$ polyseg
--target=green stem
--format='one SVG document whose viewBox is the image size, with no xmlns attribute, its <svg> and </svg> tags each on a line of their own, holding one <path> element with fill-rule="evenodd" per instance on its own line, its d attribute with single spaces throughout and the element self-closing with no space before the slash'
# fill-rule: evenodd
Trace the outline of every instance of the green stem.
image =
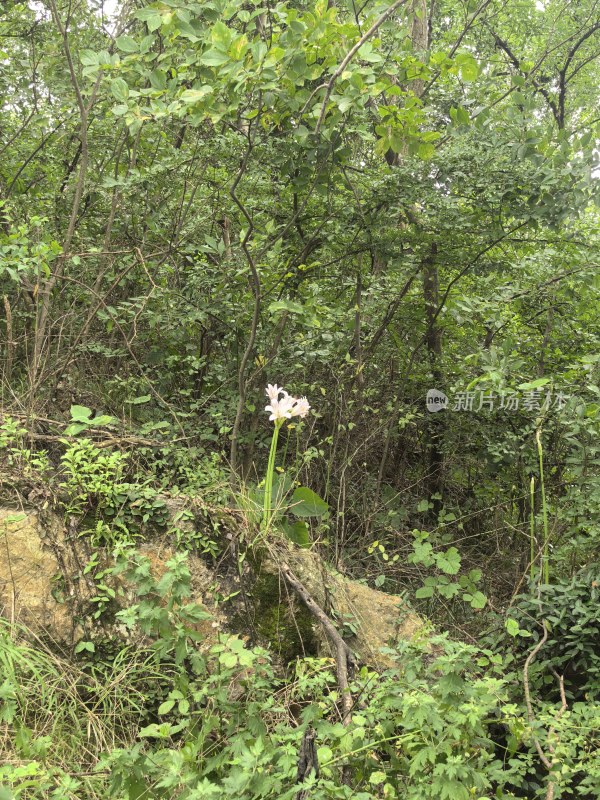
<svg viewBox="0 0 600 800">
<path fill-rule="evenodd" d="M 548 518 L 544 482 L 543 459 L 543 451 L 541 437 L 541 430 L 539 427 L 536 432 L 536 438 L 539 458 L 540 482 L 542 506 L 544 537 L 542 568 L 542 579 L 545 584 L 549 584 L 549 562 L 548 557 L 549 535 Z"/>
<path fill-rule="evenodd" d="M 265 483 L 263 517 L 262 523 L 264 528 L 268 527 L 271 516 L 272 489 L 275 460 L 279 431 L 283 420 L 275 420 L 275 424 L 273 432 Z"/>
<path fill-rule="evenodd" d="M 532 582 L 535 574 L 535 480 L 534 476 L 531 476 L 530 485 L 530 575 Z"/>
</svg>

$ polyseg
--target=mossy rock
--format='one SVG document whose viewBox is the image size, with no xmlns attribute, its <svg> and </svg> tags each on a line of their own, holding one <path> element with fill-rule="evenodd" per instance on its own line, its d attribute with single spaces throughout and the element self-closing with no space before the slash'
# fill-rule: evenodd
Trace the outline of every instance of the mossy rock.
<svg viewBox="0 0 600 800">
<path fill-rule="evenodd" d="M 320 646 L 315 632 L 314 621 L 309 611 L 292 596 L 279 578 L 259 565 L 255 565 L 257 571 L 255 580 L 247 591 L 252 616 L 250 620 L 242 608 L 235 616 L 229 618 L 228 627 L 232 630 L 245 631 L 261 645 L 279 658 L 282 664 L 286 665 L 300 657 L 316 655 Z"/>
<path fill-rule="evenodd" d="M 273 550 L 264 566 L 270 572 L 275 582 L 279 586 L 279 562 L 286 562 L 319 606 L 340 625 L 346 620 L 351 620 L 352 632 L 343 632 L 349 645 L 361 662 L 376 668 L 387 668 L 395 663 L 381 650 L 400 640 L 409 640 L 424 632 L 424 622 L 401 597 L 376 590 L 363 583 L 351 579 L 337 572 L 327 565 L 314 550 L 300 548 L 281 540 Z M 321 642 L 320 651 L 329 647 L 324 636 L 319 633 L 314 637 Z"/>
</svg>

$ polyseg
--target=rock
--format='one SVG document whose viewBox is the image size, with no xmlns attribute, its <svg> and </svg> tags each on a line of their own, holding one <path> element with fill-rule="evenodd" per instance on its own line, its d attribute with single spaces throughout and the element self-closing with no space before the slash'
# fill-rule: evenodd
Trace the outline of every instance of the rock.
<svg viewBox="0 0 600 800">
<path fill-rule="evenodd" d="M 345 626 L 344 637 L 361 662 L 376 668 L 386 668 L 394 664 L 393 660 L 384 654 L 381 649 L 400 639 L 408 640 L 423 630 L 423 621 L 400 597 L 382 592 L 344 576 L 325 565 L 324 561 L 311 549 L 302 549 L 285 542 L 279 542 L 267 564 L 267 569 L 274 574 L 278 572 L 277 564 L 280 559 L 285 560 L 316 602 L 333 620 L 341 632 Z"/>
<path fill-rule="evenodd" d="M 29 509 L 0 508 L 0 613 L 12 623 L 24 624 L 40 635 L 48 636 L 60 642 L 72 642 L 77 633 L 72 615 L 63 595 L 64 589 L 62 572 L 55 552 L 51 544 L 52 539 L 65 538 L 57 517 L 49 514 L 42 524 L 40 517 L 41 512 Z"/>
<path fill-rule="evenodd" d="M 85 568 L 92 553 L 87 538 L 79 536 L 74 523 L 65 526 L 59 516 L 51 512 L 28 508 L 20 509 L 0 507 L 0 615 L 12 622 L 24 625 L 36 635 L 49 639 L 62 646 L 71 646 L 81 639 L 89 637 L 94 629 L 104 627 L 104 635 L 123 635 L 120 625 L 107 626 L 93 618 L 92 614 L 97 608 L 90 600 L 98 593 L 91 573 L 86 574 Z M 193 596 L 189 601 L 201 604 L 217 589 L 216 577 L 199 558 L 191 556 L 189 560 Z M 164 542 L 155 541 L 140 545 L 139 552 L 149 560 L 153 576 L 158 580 L 164 575 L 166 561 L 174 555 L 174 549 Z M 216 636 L 215 621 L 218 627 L 224 623 L 223 616 L 211 611 L 211 619 L 199 622 L 196 629 L 212 641 Z M 119 584 L 113 580 L 115 589 Z"/>
<path fill-rule="evenodd" d="M 219 629 L 235 632 L 270 649 L 284 665 L 298 656 L 316 654 L 329 648 L 320 627 L 279 576 L 278 561 L 286 561 L 320 607 L 329 615 L 361 662 L 376 668 L 389 667 L 393 662 L 380 650 L 399 638 L 408 639 L 422 629 L 423 622 L 399 597 L 378 591 L 340 574 L 329 568 L 314 550 L 302 549 L 280 539 L 245 574 L 242 588 L 235 566 L 219 572 L 193 553 L 188 557 L 192 593 L 189 602 L 202 605 L 211 617 L 198 622 L 196 628 L 203 636 L 202 650 L 216 641 Z M 72 518 L 65 526 L 60 516 L 47 510 L 0 507 L 0 614 L 15 623 L 22 623 L 39 636 L 48 637 L 61 645 L 72 646 L 82 638 L 91 638 L 101 627 L 104 637 L 124 636 L 123 627 L 114 623 L 114 613 L 95 619 L 93 613 L 98 608 L 91 599 L 99 593 L 90 571 L 85 569 L 93 553 L 87 536 L 79 536 L 76 520 Z M 149 560 L 152 576 L 159 581 L 176 550 L 172 536 L 158 533 L 138 546 L 138 552 Z M 111 582 L 117 591 L 116 606 L 136 601 L 131 585 L 115 579 Z M 233 599 L 217 605 L 216 600 L 225 596 Z M 111 580 L 105 573 L 103 581 Z"/>
</svg>

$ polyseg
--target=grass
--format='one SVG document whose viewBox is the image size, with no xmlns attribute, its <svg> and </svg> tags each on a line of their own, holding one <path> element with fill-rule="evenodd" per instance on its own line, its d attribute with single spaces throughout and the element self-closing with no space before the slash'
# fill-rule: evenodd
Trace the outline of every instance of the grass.
<svg viewBox="0 0 600 800">
<path fill-rule="evenodd" d="M 98 769 L 101 755 L 117 748 L 130 748 L 136 740 L 140 726 L 148 722 L 148 690 L 165 679 L 156 669 L 153 655 L 146 649 L 127 646 L 117 651 L 114 659 L 96 661 L 93 669 L 84 662 L 78 663 L 52 650 L 23 629 L 0 619 L 0 787 L 10 787 L 15 798 L 92 798 L 106 797 L 108 774 Z"/>
</svg>

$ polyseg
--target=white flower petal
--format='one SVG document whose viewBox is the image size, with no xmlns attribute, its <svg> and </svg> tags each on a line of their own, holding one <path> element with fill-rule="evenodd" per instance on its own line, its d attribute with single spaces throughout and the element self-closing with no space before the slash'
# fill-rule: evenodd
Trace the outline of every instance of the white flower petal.
<svg viewBox="0 0 600 800">
<path fill-rule="evenodd" d="M 283 392 L 284 390 L 276 384 L 274 385 L 268 384 L 265 392 L 271 402 L 276 402 L 279 398 L 279 394 Z"/>
</svg>

